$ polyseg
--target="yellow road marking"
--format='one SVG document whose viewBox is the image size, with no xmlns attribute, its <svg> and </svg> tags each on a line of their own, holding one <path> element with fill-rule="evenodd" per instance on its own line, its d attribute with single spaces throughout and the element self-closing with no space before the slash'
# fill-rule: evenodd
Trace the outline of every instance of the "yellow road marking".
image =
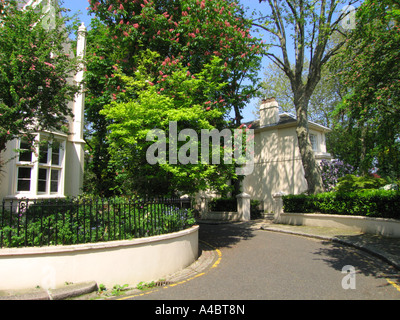
<svg viewBox="0 0 400 320">
<path fill-rule="evenodd" d="M 396 290 L 400 292 L 400 285 L 399 285 L 396 283 L 392 281 L 387 278 L 385 278 L 388 283 L 393 286 Z M 364 258 L 362 257 L 366 255 L 362 255 L 358 252 L 354 252 L 359 258 Z M 367 263 L 372 266 L 371 262 L 368 259 Z M 368 254 L 367 258 L 369 256 Z"/>
<path fill-rule="evenodd" d="M 222 258 L 222 254 L 220 250 L 207 243 L 203 241 L 202 242 L 211 247 L 217 252 L 219 258 L 217 260 L 213 265 L 211 268 L 214 268 L 218 266 Z"/>
<path fill-rule="evenodd" d="M 163 285 L 163 289 L 167 289 L 170 287 L 174 287 L 178 285 L 178 284 L 182 284 L 192 280 L 198 277 L 202 276 L 206 274 L 207 273 L 203 272 L 192 277 L 182 281 L 172 284 L 164 286 Z M 222 258 L 222 254 L 220 250 L 209 244 L 203 241 L 201 241 L 210 247 L 217 253 L 218 257 L 217 261 L 216 261 L 210 269 L 216 268 L 219 264 Z M 159 289 L 154 289 L 156 290 L 151 290 L 147 292 L 129 296 L 120 298 L 116 300 L 123 300 L 136 297 L 146 295 L 155 292 L 159 291 Z"/>
<path fill-rule="evenodd" d="M 400 293 L 400 286 L 394 282 L 386 278 L 387 282 L 397 289 L 397 291 L 399 291 Z"/>
</svg>

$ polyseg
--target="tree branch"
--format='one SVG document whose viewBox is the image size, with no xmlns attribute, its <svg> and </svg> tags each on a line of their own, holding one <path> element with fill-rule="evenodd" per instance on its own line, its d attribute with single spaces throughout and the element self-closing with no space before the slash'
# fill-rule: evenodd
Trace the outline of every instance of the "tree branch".
<svg viewBox="0 0 400 320">
<path fill-rule="evenodd" d="M 279 39 L 280 44 L 280 48 L 282 52 L 283 58 L 283 63 L 282 63 L 284 67 L 283 71 L 286 73 L 289 78 L 291 82 L 294 81 L 294 76 L 293 72 L 290 67 L 290 62 L 288 56 L 286 45 L 287 41 L 286 40 L 286 34 L 284 25 L 282 19 L 279 6 L 277 1 L 275 0 L 274 0 L 272 4 L 272 0 L 268 0 L 269 5 L 272 11 L 275 23 L 278 29 L 278 34 L 276 35 Z"/>
</svg>

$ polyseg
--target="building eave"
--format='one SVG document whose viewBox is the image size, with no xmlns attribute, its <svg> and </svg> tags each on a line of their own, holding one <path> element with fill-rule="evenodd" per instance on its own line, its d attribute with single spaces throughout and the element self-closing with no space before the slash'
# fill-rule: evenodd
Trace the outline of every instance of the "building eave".
<svg viewBox="0 0 400 320">
<path fill-rule="evenodd" d="M 280 119 L 281 120 L 277 123 L 268 125 L 260 127 L 259 124 L 259 120 L 255 120 L 250 122 L 245 123 L 246 127 L 250 127 L 249 126 L 256 131 L 262 131 L 279 129 L 283 128 L 296 127 L 297 125 L 297 120 L 295 116 L 289 113 L 283 113 L 279 115 Z M 309 127 L 310 128 L 317 131 L 328 132 L 332 131 L 331 129 L 325 126 L 319 124 L 312 121 L 308 121 Z"/>
</svg>

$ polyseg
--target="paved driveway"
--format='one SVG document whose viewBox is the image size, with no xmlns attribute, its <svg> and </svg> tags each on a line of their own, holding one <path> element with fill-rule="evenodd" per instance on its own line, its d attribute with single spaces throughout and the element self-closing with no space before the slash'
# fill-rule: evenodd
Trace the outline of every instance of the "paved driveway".
<svg viewBox="0 0 400 320">
<path fill-rule="evenodd" d="M 247 228 L 240 224 L 231 224 L 213 225 L 201 224 L 200 229 L 200 240 L 212 245 L 220 253 L 219 262 L 214 268 L 208 268 L 202 275 L 181 283 L 151 290 L 142 296 L 128 297 L 135 300 L 147 299 L 153 300 L 290 300 L 296 299 L 319 300 L 349 300 L 353 299 L 368 300 L 391 299 L 400 300 L 400 290 L 398 285 L 400 276 L 398 272 L 378 259 L 356 249 L 335 243 L 297 236 Z"/>
</svg>

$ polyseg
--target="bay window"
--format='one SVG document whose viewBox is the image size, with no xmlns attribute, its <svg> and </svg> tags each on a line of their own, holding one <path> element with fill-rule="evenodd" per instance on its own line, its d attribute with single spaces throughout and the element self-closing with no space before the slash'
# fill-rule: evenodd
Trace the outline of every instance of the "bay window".
<svg viewBox="0 0 400 320">
<path fill-rule="evenodd" d="M 66 141 L 62 138 L 50 138 L 45 135 L 41 134 L 37 138 L 35 146 L 22 138 L 19 142 L 19 152 L 16 163 L 17 168 L 16 187 L 16 193 L 26 197 L 30 197 L 59 195 L 63 196 L 63 188 L 62 183 L 64 164 L 65 145 Z"/>
</svg>

